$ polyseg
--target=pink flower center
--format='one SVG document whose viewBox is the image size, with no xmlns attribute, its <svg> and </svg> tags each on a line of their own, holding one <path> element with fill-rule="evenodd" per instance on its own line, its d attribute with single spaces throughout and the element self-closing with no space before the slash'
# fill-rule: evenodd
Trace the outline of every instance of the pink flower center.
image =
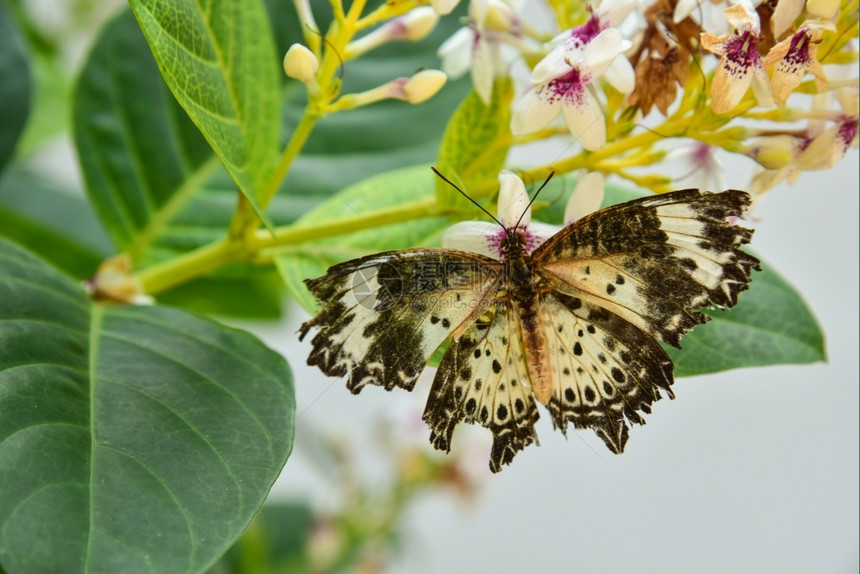
<svg viewBox="0 0 860 574">
<path fill-rule="evenodd" d="M 584 93 L 584 87 L 587 82 L 588 78 L 583 78 L 578 68 L 573 67 L 570 71 L 550 81 L 547 86 L 552 95 L 550 98 L 551 101 L 561 98 L 574 103 L 581 104 Z"/>
<path fill-rule="evenodd" d="M 809 41 L 810 37 L 806 29 L 802 28 L 792 37 L 788 51 L 784 59 L 794 65 L 800 65 L 804 66 L 808 64 L 810 60 L 809 49 Z"/>
<path fill-rule="evenodd" d="M 570 39 L 573 40 L 573 44 L 582 46 L 587 44 L 593 40 L 601 32 L 609 26 L 600 23 L 600 17 L 596 14 L 592 13 L 588 21 L 583 25 L 573 28 L 570 33 Z"/>
<path fill-rule="evenodd" d="M 504 243 L 508 236 L 508 231 L 502 229 L 486 237 L 489 250 L 493 253 L 497 255 L 500 260 L 504 260 L 505 254 L 503 247 Z M 543 241 L 541 237 L 533 233 L 526 227 L 520 227 L 515 231 L 522 239 L 525 244 L 526 253 L 531 254 L 533 250 L 537 248 Z"/>
<path fill-rule="evenodd" d="M 846 150 L 858 135 L 858 116 L 842 116 L 841 123 L 837 136 Z"/>
<path fill-rule="evenodd" d="M 758 41 L 758 37 L 750 30 L 746 30 L 741 36 L 734 36 L 726 42 L 726 53 L 725 57 L 730 61 L 745 69 L 753 67 L 759 67 L 761 64 L 761 58 L 756 48 Z"/>
</svg>

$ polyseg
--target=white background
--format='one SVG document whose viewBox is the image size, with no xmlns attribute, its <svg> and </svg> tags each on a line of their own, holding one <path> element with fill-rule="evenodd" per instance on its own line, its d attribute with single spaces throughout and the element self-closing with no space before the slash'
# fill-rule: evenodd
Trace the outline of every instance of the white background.
<svg viewBox="0 0 860 574">
<path fill-rule="evenodd" d="M 409 508 L 404 526 L 405 545 L 391 572 L 580 572 L 847 573 L 858 571 L 858 193 L 857 150 L 851 150 L 835 170 L 805 174 L 796 185 L 776 188 L 759 206 L 753 248 L 801 292 L 819 319 L 827 337 L 828 363 L 746 369 L 676 381 L 676 400 L 657 403 L 645 426 L 634 426 L 624 455 L 612 455 L 591 432 L 573 432 L 567 440 L 553 430 L 546 415 L 537 423 L 541 446 L 527 448 L 497 476 L 483 471 L 478 498 L 473 505 L 447 494 L 430 494 Z M 295 373 L 299 419 L 297 446 L 271 496 L 279 498 L 311 498 L 320 509 L 337 505 L 331 482 L 309 464 L 301 433 L 309 424 L 344 437 L 357 448 L 351 455 L 363 462 L 367 481 L 384 489 L 385 473 L 371 449 L 378 416 L 410 416 L 419 414 L 432 373 L 425 374 L 409 401 L 406 392 L 367 388 L 358 397 L 350 394 L 341 380 L 327 378 L 304 364 L 310 345 L 297 343 L 295 331 L 306 315 L 294 306 L 283 327 L 255 324 L 253 329 L 288 358 Z M 752 171 L 746 163 L 729 169 L 728 185 L 742 187 Z M 484 451 L 476 465 L 487 464 Z"/>
</svg>

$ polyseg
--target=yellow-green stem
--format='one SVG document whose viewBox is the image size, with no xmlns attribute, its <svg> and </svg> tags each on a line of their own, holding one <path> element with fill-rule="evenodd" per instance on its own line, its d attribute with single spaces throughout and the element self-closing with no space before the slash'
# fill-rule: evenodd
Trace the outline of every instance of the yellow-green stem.
<svg viewBox="0 0 860 574">
<path fill-rule="evenodd" d="M 267 182 L 259 199 L 259 203 L 262 209 L 265 209 L 277 193 L 293 162 L 303 148 L 320 115 L 311 109 L 309 104 L 292 134 L 289 141 L 275 169 Z"/>
<path fill-rule="evenodd" d="M 156 294 L 189 280 L 202 276 L 227 265 L 244 261 L 253 261 L 261 250 L 344 234 L 425 217 L 442 214 L 434 196 L 420 199 L 410 203 L 332 220 L 317 224 L 291 225 L 275 229 L 273 234 L 267 230 L 259 230 L 244 240 L 227 237 L 160 264 L 154 265 L 136 273 L 135 277 L 140 281 L 145 293 Z"/>
</svg>

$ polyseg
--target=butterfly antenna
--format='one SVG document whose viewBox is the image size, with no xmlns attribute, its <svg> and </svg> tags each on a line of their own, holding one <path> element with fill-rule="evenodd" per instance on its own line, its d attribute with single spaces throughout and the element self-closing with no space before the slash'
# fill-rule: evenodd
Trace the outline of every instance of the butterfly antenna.
<svg viewBox="0 0 860 574">
<path fill-rule="evenodd" d="M 513 228 L 514 230 L 518 228 L 520 223 L 525 215 L 530 210 L 532 205 L 537 198 L 539 194 L 546 186 L 552 178 L 556 172 L 551 171 L 548 176 L 538 189 L 530 200 L 524 211 L 521 214 L 516 224 Z"/>
<path fill-rule="evenodd" d="M 483 212 L 501 227 L 504 229 L 504 225 L 494 216 L 481 205 L 458 187 L 433 166 L 431 166 L 431 170 L 441 179 L 457 191 Z"/>
</svg>

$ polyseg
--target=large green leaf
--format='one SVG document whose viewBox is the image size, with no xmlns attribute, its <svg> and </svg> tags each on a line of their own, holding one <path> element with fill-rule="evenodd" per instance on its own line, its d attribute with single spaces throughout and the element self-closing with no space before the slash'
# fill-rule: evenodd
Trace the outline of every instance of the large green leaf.
<svg viewBox="0 0 860 574">
<path fill-rule="evenodd" d="M 23 43 L 8 9 L 4 4 L 0 4 L 0 79 L 0 139 L 0 172 L 9 161 L 25 125 L 30 110 L 32 86 L 32 79 L 27 55 Z"/>
<path fill-rule="evenodd" d="M 202 133 L 245 197 L 254 205 L 272 171 L 278 152 L 278 128 L 280 124 L 280 85 L 275 46 L 265 8 L 261 0 L 131 0 L 130 4 L 151 49 L 162 75 L 179 103 Z"/>
<path fill-rule="evenodd" d="M 187 207 L 217 166 L 210 147 L 176 102 L 161 77 L 147 45 L 131 12 L 126 9 L 105 27 L 96 42 L 80 77 L 75 94 L 74 109 L 75 140 L 88 192 L 99 216 L 119 248 L 129 253 L 139 264 L 158 259 L 168 253 L 196 244 L 191 238 L 201 235 L 200 219 L 209 219 L 215 210 L 210 206 L 197 206 L 197 221 L 193 220 Z M 232 210 L 234 192 L 220 199 Z M 177 227 L 189 238 L 183 247 L 176 234 Z M 218 204 L 214 198 L 209 203 Z"/>
<path fill-rule="evenodd" d="M 418 219 L 403 223 L 381 226 L 365 226 L 351 234 L 301 244 L 295 248 L 287 247 L 275 251 L 277 266 L 288 288 L 306 309 L 311 310 L 316 306 L 315 300 L 303 283 L 305 279 L 323 275 L 330 266 L 342 261 L 381 251 L 428 245 L 435 245 L 439 243 L 441 233 L 450 223 L 449 218 L 436 216 Z M 375 210 L 403 204 L 410 201 L 433 197 L 435 177 L 428 166 L 415 166 L 372 177 L 346 189 L 310 212 L 298 221 L 296 225 L 305 225 L 358 216 Z"/>
<path fill-rule="evenodd" d="M 247 526 L 263 502 L 292 447 L 295 405 L 290 371 L 284 360 L 249 334 L 180 310 L 164 307 L 107 306 L 90 303 L 80 286 L 19 247 L 4 241 L 0 247 L 0 562 L 9 574 L 41 572 L 202 572 L 219 557 Z"/>
<path fill-rule="evenodd" d="M 675 363 L 675 376 L 689 376 L 722 371 L 736 368 L 782 364 L 801 364 L 826 360 L 824 337 L 817 320 L 798 292 L 764 261 L 762 271 L 754 274 L 749 290 L 740 295 L 738 304 L 730 310 L 705 310 L 712 319 L 708 324 L 698 326 L 681 340 L 682 349 L 666 348 Z"/>
<path fill-rule="evenodd" d="M 0 235 L 20 243 L 78 279 L 86 279 L 92 276 L 100 262 L 113 252 L 109 240 L 104 234 L 89 205 L 83 197 L 62 189 L 57 184 L 13 165 L 4 175 L 0 183 Z"/>
</svg>

